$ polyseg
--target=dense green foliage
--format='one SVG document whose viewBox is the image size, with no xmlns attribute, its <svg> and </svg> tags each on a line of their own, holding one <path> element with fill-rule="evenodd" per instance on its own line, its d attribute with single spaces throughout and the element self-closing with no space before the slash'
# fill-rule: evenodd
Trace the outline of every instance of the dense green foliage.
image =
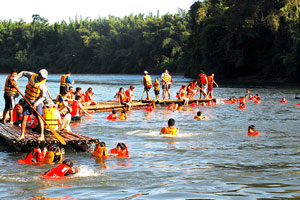
<svg viewBox="0 0 300 200">
<path fill-rule="evenodd" d="M 190 15 L 191 35 L 188 50 L 190 57 L 189 68 L 186 73 L 192 75 L 196 75 L 202 67 L 207 71 L 217 72 L 219 77 L 226 79 L 231 79 L 237 77 L 253 76 L 262 80 L 278 80 L 299 81 L 300 75 L 300 8 L 300 4 L 299 0 L 208 0 L 201 2 L 196 2 L 191 6 Z"/>
<path fill-rule="evenodd" d="M 5 21 L 0 21 L 0 66 L 2 72 L 7 72 L 7 69 L 14 67 L 18 69 L 37 70 L 44 67 L 53 73 L 62 73 L 69 69 L 74 73 L 142 73 L 146 69 L 152 73 L 161 73 L 165 67 L 173 70 L 170 71 L 185 71 L 180 61 L 183 55 L 183 49 L 189 34 L 187 27 L 188 21 L 186 12 L 180 9 L 176 15 L 167 14 L 160 17 L 150 15 L 145 17 L 141 14 L 136 16 L 130 15 L 121 19 L 116 17 L 100 18 L 95 20 L 85 19 L 80 19 L 70 20 L 68 23 L 64 21 L 50 25 L 47 20 L 37 15 L 33 15 L 33 19 L 32 23 L 26 23 L 21 20 L 19 22 Z"/>
<path fill-rule="evenodd" d="M 76 18 L 72 20 L 49 24 L 47 20 L 35 14 L 31 23 L 27 23 L 21 20 L 17 22 L 8 20 L 0 21 L 0 72 L 6 72 L 13 67 L 18 69 L 35 71 L 41 68 L 46 68 L 52 73 L 62 73 L 69 69 L 74 73 L 141 73 L 146 69 L 152 73 L 160 73 L 167 67 L 171 73 L 184 73 L 188 76 L 196 76 L 202 68 L 207 72 L 215 72 L 219 80 L 228 80 L 240 77 L 254 77 L 261 80 L 277 80 L 300 81 L 300 5 L 299 0 L 206 0 L 193 3 L 188 13 L 181 9 L 175 14 L 166 14 L 162 16 L 145 16 L 141 14 L 134 16 L 99 18 L 95 20 Z"/>
</svg>

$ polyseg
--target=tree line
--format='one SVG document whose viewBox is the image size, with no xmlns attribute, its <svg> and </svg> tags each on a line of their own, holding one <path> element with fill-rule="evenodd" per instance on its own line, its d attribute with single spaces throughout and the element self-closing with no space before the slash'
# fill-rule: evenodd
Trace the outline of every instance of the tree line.
<svg viewBox="0 0 300 200">
<path fill-rule="evenodd" d="M 241 77 L 254 77 L 261 80 L 276 80 L 292 82 L 299 82 L 300 72 L 300 5 L 298 0 L 206 0 L 193 3 L 188 12 L 180 8 L 176 14 L 154 15 L 146 15 L 142 14 L 126 16 L 122 18 L 112 16 L 92 20 L 87 18 L 77 18 L 49 24 L 48 20 L 38 15 L 32 15 L 32 22 L 0 20 L 0 72 L 7 73 L 10 68 L 25 70 L 37 71 L 41 68 L 46 68 L 51 73 L 63 73 L 69 69 L 74 73 L 119 73 L 140 74 L 146 69 L 151 73 L 160 73 L 167 68 L 171 73 L 183 73 L 187 76 L 196 77 L 201 69 L 207 72 L 214 72 L 221 80 L 229 80 Z"/>
</svg>

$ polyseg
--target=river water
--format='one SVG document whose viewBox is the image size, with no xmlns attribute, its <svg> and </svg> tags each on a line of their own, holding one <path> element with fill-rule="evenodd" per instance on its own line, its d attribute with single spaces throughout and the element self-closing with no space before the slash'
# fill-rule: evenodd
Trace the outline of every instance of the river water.
<svg viewBox="0 0 300 200">
<path fill-rule="evenodd" d="M 127 143 L 130 153 L 130 158 L 115 158 L 103 160 L 96 160 L 88 153 L 76 153 L 68 150 L 65 157 L 74 161 L 74 165 L 80 167 L 79 173 L 58 181 L 50 181 L 39 178 L 40 174 L 53 167 L 49 165 L 37 166 L 23 165 L 16 162 L 26 156 L 22 153 L 0 152 L 0 199 L 7 199 L 154 199 L 251 199 L 262 198 L 267 199 L 300 198 L 299 129 L 299 117 L 300 107 L 295 104 L 299 102 L 293 98 L 298 89 L 292 88 L 259 88 L 249 87 L 253 94 L 258 93 L 262 98 L 262 102 L 259 106 L 251 102 L 246 103 L 247 110 L 242 111 L 235 105 L 221 103 L 213 107 L 200 107 L 194 108 L 190 111 L 172 112 L 162 108 L 150 113 L 143 110 L 135 110 L 128 112 L 128 121 L 106 121 L 107 112 L 95 113 L 80 124 L 72 124 L 72 130 L 105 141 L 109 149 L 113 148 L 119 142 Z M 71 75 L 76 82 L 75 87 L 85 88 L 92 87 L 95 94 L 95 100 L 111 100 L 119 87 L 128 88 L 131 84 L 136 86 L 135 98 L 140 99 L 143 89 L 141 85 L 142 76 L 134 75 Z M 175 138 L 159 136 L 160 127 L 166 126 L 168 118 L 174 118 L 180 131 L 179 135 Z M 245 95 L 246 88 L 238 88 L 223 87 L 215 89 L 215 97 L 220 98 Z M 59 75 L 50 75 L 47 83 L 52 95 L 56 96 L 59 90 Z M 174 85 L 171 89 L 173 99 L 181 84 L 185 84 L 190 80 L 180 76 L 174 76 Z M 248 137 L 246 128 L 253 123 L 261 134 L 257 137 Z M 210 119 L 199 121 L 192 119 L 199 109 Z M 22 92 L 28 80 L 22 78 L 19 82 Z M 279 105 L 278 101 L 285 95 L 289 103 Z M 0 75 L 3 86 L 7 75 Z M 3 109 L 4 99 L 0 103 L 0 108 Z M 154 97 L 153 90 L 150 95 Z"/>
</svg>

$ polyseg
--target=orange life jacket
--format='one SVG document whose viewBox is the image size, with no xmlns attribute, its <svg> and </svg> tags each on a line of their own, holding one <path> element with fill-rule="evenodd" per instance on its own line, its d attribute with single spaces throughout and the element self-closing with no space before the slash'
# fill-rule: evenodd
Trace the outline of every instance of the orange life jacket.
<svg viewBox="0 0 300 200">
<path fill-rule="evenodd" d="M 214 81 L 213 76 L 208 76 L 207 78 L 208 84 L 209 86 L 213 86 Z"/>
<path fill-rule="evenodd" d="M 183 98 L 186 97 L 186 92 L 184 88 L 180 88 L 180 89 L 177 96 L 175 97 L 179 98 Z"/>
<path fill-rule="evenodd" d="M 9 81 L 11 77 L 11 75 L 9 75 L 6 80 L 5 85 L 4 92 L 6 93 L 10 93 L 14 95 L 17 93 L 17 89 L 9 83 Z M 15 84 L 17 85 L 17 81 L 15 81 L 16 83 Z"/>
<path fill-rule="evenodd" d="M 23 108 L 20 104 L 16 104 L 13 110 L 13 122 L 22 121 L 23 117 L 21 116 L 23 116 L 22 112 L 23 114 Z M 20 111 L 20 113 L 17 113 L 17 109 L 21 110 Z"/>
<path fill-rule="evenodd" d="M 124 157 L 128 157 L 129 156 L 129 152 L 127 146 L 124 147 L 127 147 L 123 150 L 117 153 L 116 148 L 111 149 L 110 152 L 112 154 L 117 154 L 117 157 L 121 158 Z"/>
<path fill-rule="evenodd" d="M 206 74 L 202 74 L 200 78 L 200 83 L 204 85 L 208 82 L 206 82 L 207 80 L 206 81 L 207 75 Z"/>
<path fill-rule="evenodd" d="M 99 145 L 101 144 L 96 144 L 96 145 L 95 147 L 92 155 L 96 157 L 100 157 L 105 158 L 108 152 L 107 153 L 107 149 L 106 146 L 104 151 L 103 148 Z"/>
<path fill-rule="evenodd" d="M 161 133 L 162 131 L 162 134 L 177 135 L 177 131 L 178 129 L 177 128 L 163 127 Z"/>
<path fill-rule="evenodd" d="M 67 165 L 63 163 L 61 164 L 47 172 L 43 175 L 42 176 L 42 177 L 50 179 L 62 178 L 63 177 L 68 173 L 74 173 L 73 169 Z"/>
<path fill-rule="evenodd" d="M 255 136 L 259 135 L 259 132 L 257 131 L 253 131 L 255 132 L 248 132 L 248 135 L 251 136 Z"/>
<path fill-rule="evenodd" d="M 126 96 L 124 92 L 118 92 L 117 95 L 118 93 L 118 98 L 120 98 L 121 103 L 126 101 L 127 100 Z"/>
<path fill-rule="evenodd" d="M 160 82 L 158 81 L 157 83 L 155 80 L 154 85 L 154 91 L 160 91 Z"/>
<path fill-rule="evenodd" d="M 41 151 L 40 149 L 36 148 L 34 148 L 33 151 L 29 152 L 24 160 L 18 160 L 18 162 L 25 164 L 34 164 L 38 162 L 42 162 L 43 161 L 45 156 Z"/>
<path fill-rule="evenodd" d="M 133 97 L 133 91 L 130 89 L 129 89 L 125 91 L 125 94 L 127 98 L 128 99 Z"/>
<path fill-rule="evenodd" d="M 72 110 L 71 115 L 74 116 L 80 116 L 81 114 L 81 109 L 78 101 L 74 100 L 72 104 Z"/>
<path fill-rule="evenodd" d="M 32 100 L 37 100 L 39 97 L 41 92 L 40 88 L 46 81 L 46 79 L 44 79 L 44 80 L 40 82 L 36 82 L 36 77 L 37 79 L 38 74 L 33 74 L 30 79 L 26 87 L 25 91 L 25 95 L 27 99 Z"/>
<path fill-rule="evenodd" d="M 122 120 L 126 120 L 126 114 L 125 113 L 121 113 L 119 116 L 119 119 Z"/>
<path fill-rule="evenodd" d="M 109 120 L 116 120 L 117 118 L 116 114 L 111 113 L 107 118 Z"/>
<path fill-rule="evenodd" d="M 60 86 L 62 87 L 66 87 L 65 86 L 69 87 L 69 83 L 66 82 L 67 77 L 69 77 L 69 75 L 62 75 L 61 78 L 61 82 Z"/>
<path fill-rule="evenodd" d="M 282 101 L 277 101 L 280 103 L 287 103 L 287 100 L 280 100 Z"/>
</svg>

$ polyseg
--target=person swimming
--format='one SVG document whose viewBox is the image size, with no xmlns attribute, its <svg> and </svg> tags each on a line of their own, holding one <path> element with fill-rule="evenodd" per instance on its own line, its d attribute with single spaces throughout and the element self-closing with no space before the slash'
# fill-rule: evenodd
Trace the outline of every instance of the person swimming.
<svg viewBox="0 0 300 200">
<path fill-rule="evenodd" d="M 206 119 L 208 118 L 202 115 L 204 114 L 200 111 L 198 111 L 197 114 L 197 116 L 194 116 L 194 119 L 203 120 L 201 119 Z"/>
<path fill-rule="evenodd" d="M 127 157 L 129 156 L 129 152 L 127 146 L 126 147 L 125 143 L 118 143 L 116 147 L 110 150 L 110 154 L 113 156 L 120 157 L 118 158 Z"/>
<path fill-rule="evenodd" d="M 117 120 L 117 118 L 118 118 L 115 110 L 112 110 L 112 113 L 106 118 L 109 120 Z"/>
<path fill-rule="evenodd" d="M 62 163 L 56 167 L 55 167 L 48 171 L 43 174 L 42 177 L 49 179 L 55 179 L 64 177 L 69 175 L 74 174 L 77 172 L 78 172 L 78 168 L 73 168 L 73 162 L 71 160 L 67 159 L 62 162 L 64 163 Z"/>
<path fill-rule="evenodd" d="M 161 134 L 175 135 L 176 136 L 178 132 L 178 128 L 173 127 L 175 126 L 175 120 L 172 118 L 171 117 L 168 121 L 168 127 L 163 127 L 160 132 L 160 134 Z"/>
<path fill-rule="evenodd" d="M 280 103 L 287 103 L 287 101 L 285 97 L 283 97 L 281 101 L 277 101 Z"/>
<path fill-rule="evenodd" d="M 250 125 L 248 128 L 248 135 L 251 136 L 258 136 L 259 134 L 259 133 L 256 129 L 255 125 Z"/>
</svg>

